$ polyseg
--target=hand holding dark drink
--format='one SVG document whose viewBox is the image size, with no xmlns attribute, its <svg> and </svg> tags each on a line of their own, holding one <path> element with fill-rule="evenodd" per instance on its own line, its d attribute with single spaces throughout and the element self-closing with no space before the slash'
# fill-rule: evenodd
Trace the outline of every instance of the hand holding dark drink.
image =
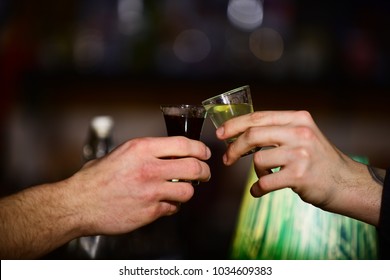
<svg viewBox="0 0 390 280">
<path fill-rule="evenodd" d="M 190 105 L 181 104 L 177 105 L 161 105 L 160 108 L 163 113 L 167 131 L 168 136 L 184 136 L 194 140 L 199 140 L 200 138 L 203 125 L 206 115 L 206 111 L 204 107 L 200 105 Z M 186 181 L 188 180 L 182 179 L 172 179 L 172 181 Z M 200 181 L 190 181 L 194 185 L 198 185 Z"/>
</svg>

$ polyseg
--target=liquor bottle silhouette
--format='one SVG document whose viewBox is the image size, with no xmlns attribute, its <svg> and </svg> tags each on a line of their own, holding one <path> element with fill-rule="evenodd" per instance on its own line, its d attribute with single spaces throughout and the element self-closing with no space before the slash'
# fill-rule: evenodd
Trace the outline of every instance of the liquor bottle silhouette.
<svg viewBox="0 0 390 280">
<path fill-rule="evenodd" d="M 109 116 L 96 116 L 91 120 L 87 139 L 82 152 L 84 163 L 88 161 L 102 157 L 111 151 L 113 147 L 113 137 L 112 132 L 114 123 L 112 118 Z M 70 242 L 68 246 L 68 253 L 70 253 L 73 258 L 82 259 L 97 259 L 104 258 L 105 251 L 110 242 L 109 237 L 99 235 L 95 236 L 88 236 L 80 237 Z"/>
</svg>

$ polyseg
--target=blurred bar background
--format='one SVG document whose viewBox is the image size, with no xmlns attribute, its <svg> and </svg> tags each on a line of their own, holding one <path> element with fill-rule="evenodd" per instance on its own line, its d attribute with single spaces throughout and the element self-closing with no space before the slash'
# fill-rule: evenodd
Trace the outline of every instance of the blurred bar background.
<svg viewBox="0 0 390 280">
<path fill-rule="evenodd" d="M 245 84 L 251 85 L 255 110 L 304 109 L 311 112 L 320 128 L 337 147 L 349 154 L 366 156 L 373 165 L 386 168 L 390 161 L 390 112 L 388 108 L 390 81 L 388 77 L 390 62 L 390 2 L 375 0 L 370 1 L 248 0 L 162 0 L 158 1 L 136 0 L 35 0 L 0 0 L 0 87 L 1 153 L 1 194 L 5 195 L 35 184 L 63 179 L 78 170 L 82 163 L 82 149 L 87 137 L 89 122 L 95 115 L 111 115 L 115 121 L 114 136 L 116 145 L 133 137 L 166 135 L 165 126 L 159 105 L 163 103 L 199 103 L 206 98 Z M 201 139 L 212 148 L 213 156 L 209 162 L 212 169 L 212 180 L 197 187 L 194 199 L 184 206 L 180 214 L 164 219 L 128 235 L 118 237 L 125 246 L 113 245 L 115 252 L 102 258 L 164 258 L 223 259 L 228 257 L 239 208 L 250 166 L 250 158 L 243 159 L 233 167 L 225 168 L 220 160 L 226 146 L 217 140 L 211 123 L 206 121 Z M 61 258 L 60 254 L 55 255 L 51 258 Z"/>
</svg>

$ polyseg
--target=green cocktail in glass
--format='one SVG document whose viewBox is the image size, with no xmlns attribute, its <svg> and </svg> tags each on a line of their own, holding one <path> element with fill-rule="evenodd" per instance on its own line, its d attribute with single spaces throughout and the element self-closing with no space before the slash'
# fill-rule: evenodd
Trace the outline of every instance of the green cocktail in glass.
<svg viewBox="0 0 390 280">
<path fill-rule="evenodd" d="M 202 105 L 206 108 L 207 114 L 210 118 L 216 128 L 220 127 L 224 122 L 232 118 L 243 115 L 251 113 L 254 111 L 250 91 L 250 87 L 247 85 L 232 90 L 202 101 Z M 235 141 L 238 136 L 227 139 L 226 142 L 227 145 Z M 247 155 L 257 151 L 262 148 L 256 147 L 243 155 Z"/>
</svg>

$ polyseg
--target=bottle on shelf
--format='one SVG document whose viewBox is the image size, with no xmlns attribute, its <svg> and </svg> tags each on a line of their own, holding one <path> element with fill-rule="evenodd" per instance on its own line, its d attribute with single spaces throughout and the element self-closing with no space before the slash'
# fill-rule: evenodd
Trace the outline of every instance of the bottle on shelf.
<svg viewBox="0 0 390 280">
<path fill-rule="evenodd" d="M 112 116 L 96 116 L 91 120 L 87 139 L 82 152 L 84 163 L 88 161 L 102 157 L 108 153 L 113 149 L 113 130 L 114 122 Z M 106 248 L 109 244 L 108 237 L 100 235 L 95 236 L 89 236 L 81 237 L 71 241 L 68 245 L 67 251 L 73 258 L 84 259 L 95 259 L 104 258 Z"/>
<path fill-rule="evenodd" d="M 110 152 L 113 147 L 113 142 L 112 131 L 114 123 L 112 117 L 108 116 L 95 116 L 91 121 L 90 125 L 88 138 L 83 148 L 83 158 L 85 162 L 94 159 L 99 158 L 105 155 Z"/>
</svg>

